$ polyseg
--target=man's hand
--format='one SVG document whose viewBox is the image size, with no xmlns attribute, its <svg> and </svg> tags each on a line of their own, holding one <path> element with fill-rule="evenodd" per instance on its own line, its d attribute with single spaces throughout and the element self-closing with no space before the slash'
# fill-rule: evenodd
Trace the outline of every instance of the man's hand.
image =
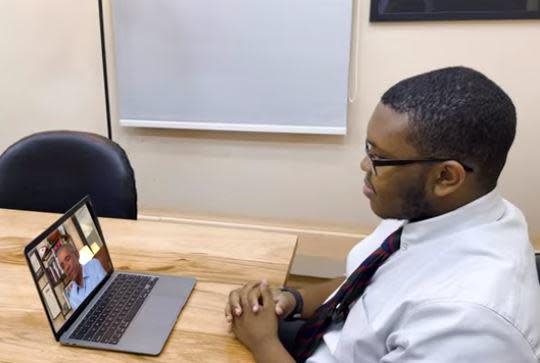
<svg viewBox="0 0 540 363">
<path fill-rule="evenodd" d="M 277 332 L 278 330 L 278 318 L 275 313 L 275 305 L 271 291 L 266 282 L 263 282 L 257 285 L 261 299 L 259 302 L 259 307 L 256 312 L 246 307 L 240 316 L 235 316 L 232 323 L 232 330 L 238 339 L 253 352 L 255 352 L 267 344 L 272 344 L 279 340 Z M 247 300 L 241 299 L 241 304 L 247 303 Z"/>
<path fill-rule="evenodd" d="M 292 293 L 286 291 L 282 291 L 278 288 L 274 287 L 272 288 L 268 287 L 266 281 L 261 282 L 252 282 L 245 285 L 241 288 L 231 291 L 228 301 L 225 308 L 225 317 L 229 323 L 233 323 L 233 317 L 239 317 L 243 314 L 244 310 L 249 310 L 254 313 L 256 313 L 262 308 L 260 303 L 262 298 L 262 291 L 261 286 L 265 285 L 270 292 L 274 307 L 275 314 L 279 317 L 285 317 L 295 309 L 296 301 Z"/>
</svg>

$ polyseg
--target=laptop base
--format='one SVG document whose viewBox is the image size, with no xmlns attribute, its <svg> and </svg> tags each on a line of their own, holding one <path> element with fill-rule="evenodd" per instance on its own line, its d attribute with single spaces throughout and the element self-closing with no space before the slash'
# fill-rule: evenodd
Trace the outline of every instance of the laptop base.
<svg viewBox="0 0 540 363">
<path fill-rule="evenodd" d="M 160 354 L 176 322 L 181 311 L 194 287 L 196 281 L 194 278 L 140 273 L 133 274 L 147 275 L 159 277 L 158 281 L 117 344 L 107 344 L 69 338 L 84 317 L 84 315 L 79 316 L 77 320 L 60 338 L 61 344 L 107 350 L 127 352 L 155 356 Z M 127 273 L 120 271 L 115 271 L 104 288 L 90 303 L 89 308 L 95 303 L 118 273 Z"/>
</svg>

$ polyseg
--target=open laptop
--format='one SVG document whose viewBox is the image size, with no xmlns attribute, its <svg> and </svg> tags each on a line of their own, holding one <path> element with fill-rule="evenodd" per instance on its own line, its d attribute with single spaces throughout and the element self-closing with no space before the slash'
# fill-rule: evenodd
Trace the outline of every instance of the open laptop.
<svg viewBox="0 0 540 363">
<path fill-rule="evenodd" d="M 195 284 L 195 278 L 118 271 L 114 270 L 100 226 L 88 195 L 78 203 L 25 248 L 25 255 L 56 340 L 63 344 L 152 355 L 157 355 L 161 352 L 172 329 Z"/>
</svg>

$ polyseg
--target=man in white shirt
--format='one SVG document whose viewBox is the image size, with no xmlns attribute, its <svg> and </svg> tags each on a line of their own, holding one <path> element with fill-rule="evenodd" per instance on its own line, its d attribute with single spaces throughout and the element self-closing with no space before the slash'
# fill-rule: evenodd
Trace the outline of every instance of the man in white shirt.
<svg viewBox="0 0 540 363">
<path fill-rule="evenodd" d="M 344 362 L 426 362 L 449 362 L 532 363 L 540 360 L 540 288 L 525 220 L 520 211 L 497 193 L 496 184 L 515 134 L 516 115 L 513 103 L 503 90 L 479 72 L 463 67 L 452 67 L 425 73 L 402 81 L 392 87 L 383 95 L 368 125 L 365 157 L 360 165 L 366 174 L 363 190 L 374 212 L 384 220 L 373 233 L 351 250 L 347 260 L 347 277 L 351 276 L 388 237 L 401 228 L 400 248 L 378 266 L 359 298 L 348 306 L 344 321 L 328 315 L 332 322 L 321 331 L 322 338 L 306 359 L 299 354 L 305 341 L 298 334 L 289 354 L 278 337 L 278 318 L 297 314 L 313 323 L 330 295 L 338 295 L 349 282 L 340 278 L 313 288 L 300 290 L 271 288 L 264 282 L 253 282 L 231 292 L 224 312 L 236 337 L 249 348 L 258 362 Z"/>
<path fill-rule="evenodd" d="M 73 245 L 66 243 L 60 247 L 56 253 L 61 267 L 69 278 L 73 281 L 69 288 L 68 294 L 71 307 L 75 310 L 104 278 L 107 274 L 98 259 L 92 259 L 82 266 L 79 261 L 79 252 Z"/>
</svg>

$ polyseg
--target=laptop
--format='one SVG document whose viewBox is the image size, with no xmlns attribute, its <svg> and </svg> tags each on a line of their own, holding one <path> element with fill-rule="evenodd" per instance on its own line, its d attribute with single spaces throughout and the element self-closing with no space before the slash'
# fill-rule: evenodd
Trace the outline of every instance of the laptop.
<svg viewBox="0 0 540 363">
<path fill-rule="evenodd" d="M 120 271 L 114 269 L 99 222 L 88 196 L 83 199 L 27 246 L 24 251 L 28 264 L 55 338 L 63 344 L 84 347 L 152 355 L 159 355 L 163 348 L 181 311 L 192 291 L 196 282 L 195 278 Z"/>
</svg>

